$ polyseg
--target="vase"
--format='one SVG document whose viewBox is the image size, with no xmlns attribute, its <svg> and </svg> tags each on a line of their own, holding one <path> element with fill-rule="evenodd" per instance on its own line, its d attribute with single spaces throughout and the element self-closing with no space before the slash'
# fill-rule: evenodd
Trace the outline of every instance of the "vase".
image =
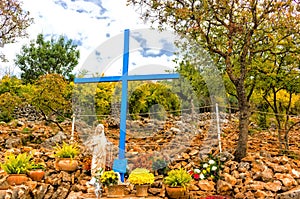
<svg viewBox="0 0 300 199">
<path fill-rule="evenodd" d="M 166 186 L 166 189 L 168 197 L 173 199 L 177 199 L 186 195 L 186 189 L 183 187 L 172 187 Z"/>
<path fill-rule="evenodd" d="M 73 171 L 77 170 L 78 165 L 78 161 L 74 159 L 68 158 L 60 158 L 57 162 L 56 164 L 58 169 L 62 171 Z"/>
<path fill-rule="evenodd" d="M 127 185 L 111 185 L 107 187 L 107 197 L 112 198 L 117 197 L 121 197 L 125 196 L 125 186 Z"/>
<path fill-rule="evenodd" d="M 140 197 L 144 197 L 148 196 L 148 191 L 149 185 L 135 185 L 136 191 L 136 196 Z"/>
<path fill-rule="evenodd" d="M 32 180 L 37 181 L 41 181 L 43 178 L 45 174 L 46 173 L 42 170 L 32 170 L 28 172 L 28 175 Z"/>
<path fill-rule="evenodd" d="M 27 181 L 28 181 L 28 176 L 27 178 L 26 174 L 9 174 L 9 175 L 6 180 L 7 181 L 9 185 L 20 185 Z"/>
</svg>

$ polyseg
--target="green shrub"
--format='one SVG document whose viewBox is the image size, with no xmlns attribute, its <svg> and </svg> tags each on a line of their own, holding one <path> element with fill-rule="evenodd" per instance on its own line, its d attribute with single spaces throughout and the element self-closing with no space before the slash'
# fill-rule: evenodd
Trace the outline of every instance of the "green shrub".
<svg viewBox="0 0 300 199">
<path fill-rule="evenodd" d="M 164 182 L 165 184 L 170 186 L 171 187 L 185 187 L 191 182 L 192 178 L 190 174 L 184 169 L 180 168 L 181 169 L 176 169 L 169 171 L 167 176 L 164 178 Z"/>
<path fill-rule="evenodd" d="M 55 153 L 55 157 L 62 158 L 72 158 L 76 157 L 79 153 L 80 151 L 77 145 L 78 144 L 68 144 L 64 142 L 63 142 L 62 146 L 56 145 L 58 146 L 54 147 Z"/>
<path fill-rule="evenodd" d="M 31 156 L 26 153 L 21 153 L 23 154 L 13 155 L 15 154 L 10 154 L 6 156 L 5 157 L 5 161 L 2 165 L 1 163 L 1 168 L 8 174 L 26 174 L 26 172 L 30 169 L 31 163 L 30 158 L 31 160 Z"/>
</svg>

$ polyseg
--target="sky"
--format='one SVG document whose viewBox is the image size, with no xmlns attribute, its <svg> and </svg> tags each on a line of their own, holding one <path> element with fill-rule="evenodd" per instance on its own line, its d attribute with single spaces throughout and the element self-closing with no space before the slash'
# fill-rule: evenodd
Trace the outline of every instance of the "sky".
<svg viewBox="0 0 300 199">
<path fill-rule="evenodd" d="M 63 35 L 67 38 L 72 40 L 77 45 L 81 55 L 78 66 L 75 69 L 75 73 L 85 67 L 84 64 L 91 56 L 99 46 L 108 41 L 114 40 L 115 37 L 122 35 L 125 29 L 135 30 L 140 29 L 149 28 L 150 24 L 145 24 L 140 18 L 139 14 L 130 6 L 126 6 L 126 0 L 23 0 L 23 9 L 30 11 L 31 17 L 34 17 L 34 22 L 27 30 L 29 37 L 24 39 L 19 39 L 18 43 L 5 45 L 4 50 L 6 57 L 9 61 L 5 66 L 0 73 L 8 72 L 18 76 L 20 70 L 14 66 L 13 60 L 16 54 L 20 52 L 22 45 L 27 45 L 30 41 L 36 39 L 37 34 L 43 33 L 46 39 Z M 169 63 L 171 55 L 158 49 L 151 50 L 145 45 L 145 41 L 139 36 L 133 37 L 140 45 L 143 50 L 137 52 L 131 56 L 131 61 L 130 63 L 132 67 L 146 62 L 155 64 L 164 62 Z M 122 57 L 114 58 L 114 62 L 117 63 L 118 67 L 108 69 L 113 73 L 120 73 L 122 61 Z M 115 44 L 108 49 L 113 52 L 117 48 L 123 49 L 123 44 L 121 41 L 120 45 Z M 169 44 L 165 41 L 160 44 L 162 48 Z"/>
</svg>

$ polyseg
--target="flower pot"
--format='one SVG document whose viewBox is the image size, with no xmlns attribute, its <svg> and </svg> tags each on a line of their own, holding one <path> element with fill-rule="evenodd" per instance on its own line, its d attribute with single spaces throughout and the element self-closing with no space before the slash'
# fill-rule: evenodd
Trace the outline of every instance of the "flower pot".
<svg viewBox="0 0 300 199">
<path fill-rule="evenodd" d="M 121 197 L 125 196 L 125 185 L 109 185 L 107 191 L 108 189 L 107 197 L 111 198 L 116 197 Z"/>
<path fill-rule="evenodd" d="M 78 165 L 78 161 L 74 159 L 68 158 L 61 158 L 57 161 L 56 165 L 57 163 L 57 168 L 62 171 L 73 171 L 77 170 Z"/>
<path fill-rule="evenodd" d="M 135 185 L 136 191 L 136 196 L 140 197 L 144 197 L 148 196 L 148 191 L 149 185 Z"/>
<path fill-rule="evenodd" d="M 45 174 L 46 173 L 42 170 L 32 170 L 28 172 L 28 175 L 32 180 L 37 181 L 41 181 L 43 178 Z"/>
<path fill-rule="evenodd" d="M 186 189 L 182 187 L 171 187 L 167 186 L 166 189 L 167 193 L 169 198 L 176 199 L 177 199 L 186 195 Z"/>
<path fill-rule="evenodd" d="M 28 181 L 28 176 L 27 178 L 26 174 L 9 174 L 9 175 L 6 180 L 7 181 L 9 185 L 20 185 L 27 181 Z"/>
</svg>

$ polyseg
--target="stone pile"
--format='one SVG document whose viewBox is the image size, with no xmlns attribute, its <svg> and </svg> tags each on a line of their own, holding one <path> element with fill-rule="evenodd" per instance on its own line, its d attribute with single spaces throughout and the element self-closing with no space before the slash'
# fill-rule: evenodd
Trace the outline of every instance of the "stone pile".
<svg viewBox="0 0 300 199">
<path fill-rule="evenodd" d="M 289 193 L 284 193 L 294 189 L 293 193 L 300 192 L 300 161 L 289 158 L 285 156 L 272 157 L 270 156 L 262 156 L 259 154 L 249 155 L 240 162 L 230 161 L 226 162 L 222 175 L 222 179 L 217 182 L 217 192 L 221 194 L 231 195 L 235 198 L 288 198 Z M 299 193 L 297 198 L 300 198 Z"/>
<path fill-rule="evenodd" d="M 79 167 L 77 171 L 73 172 L 58 171 L 55 167 L 55 159 L 51 148 L 57 143 L 70 140 L 70 132 L 62 132 L 54 130 L 49 127 L 35 124 L 24 121 L 18 121 L 13 124 L 1 126 L 0 131 L 1 161 L 6 152 L 22 153 L 27 151 L 33 153 L 35 158 L 45 162 L 47 166 L 46 175 L 42 182 L 30 181 L 24 185 L 8 187 L 5 180 L 7 176 L 2 172 L 0 176 L 0 199 L 27 199 L 31 198 L 38 199 L 42 198 L 51 199 L 59 198 L 76 199 L 82 198 L 86 194 L 93 196 L 94 188 L 88 184 L 91 178 L 90 174 L 87 170 L 85 159 L 90 155 L 86 152 L 81 140 L 86 136 L 77 131 L 75 137 L 80 145 L 83 152 L 79 156 Z M 214 195 L 222 195 L 231 198 L 300 198 L 300 161 L 284 156 L 275 156 L 265 151 L 251 153 L 239 163 L 234 161 L 230 152 L 222 152 L 221 157 L 224 162 L 220 177 L 218 181 L 207 180 L 193 181 L 189 187 L 189 199 L 196 199 Z M 155 130 L 153 134 L 145 137 L 136 136 L 136 132 L 130 131 L 127 135 L 127 156 L 130 167 L 134 167 L 136 163 L 147 165 L 152 169 L 149 157 L 158 153 L 168 162 L 170 170 L 182 167 L 188 170 L 199 167 L 204 154 L 210 153 L 217 154 L 218 150 L 215 140 L 215 134 L 208 134 L 217 130 L 211 127 L 214 122 L 206 113 L 197 118 L 198 122 L 193 126 L 189 123 L 190 117 L 180 118 L 176 121 L 167 120 L 166 122 L 145 120 L 141 122 L 132 121 L 129 125 L 135 129 L 147 126 Z M 156 180 L 149 190 L 150 195 L 160 198 L 166 198 L 163 181 L 164 175 L 155 170 Z M 110 129 L 105 132 L 112 145 L 118 146 L 118 130 L 114 131 Z M 126 194 L 134 194 L 134 186 L 128 185 Z M 113 157 L 117 156 L 117 150 L 113 149 Z M 225 116 L 221 118 L 226 122 Z M 90 131 L 86 130 L 85 135 Z M 70 126 L 70 122 L 65 124 Z M 141 160 L 141 156 L 146 157 Z"/>
<path fill-rule="evenodd" d="M 31 104 L 27 104 L 25 105 L 20 107 L 16 107 L 14 111 L 13 116 L 15 119 L 24 118 L 25 118 L 29 121 L 37 121 L 42 120 L 43 117 L 41 113 L 37 111 L 35 107 L 30 105 Z"/>
</svg>

